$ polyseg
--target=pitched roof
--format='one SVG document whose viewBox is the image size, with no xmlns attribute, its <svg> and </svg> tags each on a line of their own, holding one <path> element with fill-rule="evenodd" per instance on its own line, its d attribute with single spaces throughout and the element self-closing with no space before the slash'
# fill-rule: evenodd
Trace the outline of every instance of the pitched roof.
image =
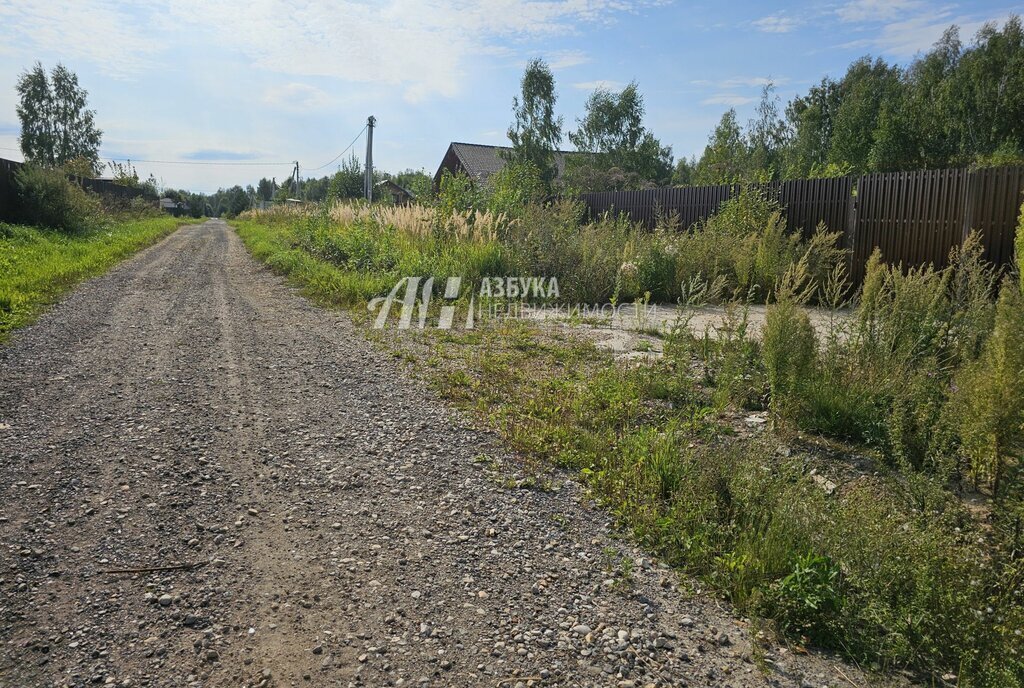
<svg viewBox="0 0 1024 688">
<path fill-rule="evenodd" d="M 500 153 L 512 149 L 509 147 L 466 143 L 462 142 L 452 142 L 435 176 L 435 182 L 439 181 L 444 168 L 450 168 L 448 164 L 450 156 L 454 156 L 462 167 L 471 178 L 484 182 L 492 175 L 498 172 L 505 166 L 506 162 Z M 554 151 L 554 159 L 557 169 L 556 178 L 564 174 L 566 157 L 577 153 L 570 151 Z"/>
<path fill-rule="evenodd" d="M 190 208 L 188 204 L 184 202 L 178 202 L 171 198 L 164 197 L 159 199 L 159 206 L 163 209 L 174 209 L 176 208 L 185 210 L 189 210 Z"/>
<path fill-rule="evenodd" d="M 416 198 L 416 194 L 398 184 L 391 179 L 383 179 L 377 183 L 377 186 L 388 186 L 399 191 L 404 193 L 411 198 Z"/>
</svg>

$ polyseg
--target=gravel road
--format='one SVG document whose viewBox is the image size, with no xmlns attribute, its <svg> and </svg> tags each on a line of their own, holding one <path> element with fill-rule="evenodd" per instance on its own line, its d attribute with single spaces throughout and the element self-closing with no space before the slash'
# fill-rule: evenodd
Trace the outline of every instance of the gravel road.
<svg viewBox="0 0 1024 688">
<path fill-rule="evenodd" d="M 516 465 L 493 436 L 476 428 L 364 340 L 344 314 L 318 310 L 253 261 L 225 222 L 187 227 L 78 289 L 0 351 L 0 686 L 645 686 L 813 686 L 864 685 L 862 675 L 826 657 L 787 652 L 774 645 L 753 652 L 748 625 L 615 535 L 607 515 L 589 502 L 582 488 L 568 479 L 554 492 L 506 488 L 499 467 Z M 110 571 L 197 563 L 195 568 L 130 573 Z"/>
</svg>

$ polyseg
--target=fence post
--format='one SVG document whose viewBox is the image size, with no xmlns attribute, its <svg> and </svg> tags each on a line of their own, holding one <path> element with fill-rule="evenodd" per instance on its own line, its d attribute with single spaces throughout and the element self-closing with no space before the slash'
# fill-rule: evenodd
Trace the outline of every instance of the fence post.
<svg viewBox="0 0 1024 688">
<path fill-rule="evenodd" d="M 860 181 L 861 177 L 855 181 L 852 177 L 848 192 L 846 225 L 844 235 L 844 246 L 848 253 L 848 277 L 855 287 L 861 278 L 857 274 L 856 245 L 858 214 L 858 205 L 859 195 L 862 185 Z"/>
<path fill-rule="evenodd" d="M 960 245 L 962 246 L 971 232 L 971 225 L 974 214 L 974 207 L 976 200 L 976 195 L 975 188 L 978 171 L 971 171 L 967 173 L 964 185 L 964 196 L 962 226 L 961 238 Z"/>
</svg>

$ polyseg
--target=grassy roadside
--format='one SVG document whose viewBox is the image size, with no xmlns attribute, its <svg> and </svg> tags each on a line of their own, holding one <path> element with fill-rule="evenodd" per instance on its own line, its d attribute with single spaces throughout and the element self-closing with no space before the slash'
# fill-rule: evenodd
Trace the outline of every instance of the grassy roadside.
<svg viewBox="0 0 1024 688">
<path fill-rule="evenodd" d="M 1024 686 L 1022 571 L 1015 540 L 989 512 L 978 514 L 934 476 L 890 461 L 875 448 L 797 432 L 790 424 L 767 429 L 745 423 L 743 407 L 757 407 L 766 385 L 776 390 L 786 378 L 774 363 L 763 370 L 761 346 L 743 335 L 741 318 L 727 338 L 716 343 L 681 335 L 668 338 L 665 359 L 644 365 L 623 367 L 582 339 L 518 322 L 496 323 L 470 331 L 367 332 L 424 372 L 443 394 L 479 414 L 522 454 L 534 476 L 520 486 L 545 489 L 547 465 L 559 465 L 578 471 L 595 493 L 645 545 L 676 566 L 711 583 L 743 611 L 770 621 L 793 641 L 836 649 L 851 659 L 881 670 L 910 668 L 931 681 L 966 686 Z M 390 290 L 395 273 L 340 264 L 309 250 L 291 222 L 236 221 L 237 231 L 255 256 L 283 274 L 320 303 L 348 306 L 364 317 L 363 300 Z M 825 404 L 816 396 L 798 410 L 803 414 Z M 776 400 L 801 399 L 796 390 Z"/>
<path fill-rule="evenodd" d="M 0 341 L 6 339 L 13 330 L 31 323 L 47 306 L 81 281 L 101 274 L 116 263 L 163 238 L 188 221 L 168 216 L 122 221 L 116 221 L 101 229 L 75 234 L 70 234 L 21 225 L 0 224 Z"/>
</svg>

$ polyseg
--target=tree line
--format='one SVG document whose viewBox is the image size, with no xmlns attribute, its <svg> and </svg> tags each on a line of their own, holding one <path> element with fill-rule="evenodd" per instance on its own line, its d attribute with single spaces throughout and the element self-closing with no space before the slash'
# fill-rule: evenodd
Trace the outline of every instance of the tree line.
<svg viewBox="0 0 1024 688">
<path fill-rule="evenodd" d="M 1000 30 L 995 24 L 985 24 L 968 47 L 963 44 L 958 27 L 952 25 L 934 46 L 905 66 L 891 64 L 880 58 L 864 57 L 853 62 L 840 79 L 825 78 L 806 93 L 791 100 L 781 111 L 773 85 L 766 85 L 755 117 L 744 130 L 731 109 L 721 118 L 700 158 L 679 160 L 674 177 L 676 184 L 715 184 L 747 179 L 787 179 L 975 165 L 979 166 L 1024 163 L 1024 31 L 1019 17 L 1011 16 Z"/>
<path fill-rule="evenodd" d="M 1019 16 L 1011 16 L 1001 28 L 993 22 L 982 26 L 969 45 L 963 44 L 958 26 L 951 26 L 931 49 L 903 66 L 867 56 L 854 61 L 840 79 L 828 77 L 782 106 L 775 84 L 765 84 L 754 117 L 743 127 L 734 108 L 724 112 L 701 155 L 673 161 L 672 151 L 643 126 L 644 100 L 635 81 L 617 93 L 600 87 L 589 98 L 575 128 L 566 137 L 580 154 L 568 157 L 559 190 L 580 192 L 836 176 L 911 169 L 1024 163 L 1024 32 Z M 508 161 L 536 166 L 543 181 L 553 188 L 556 171 L 554 153 L 563 142 L 564 119 L 555 116 L 556 92 L 551 69 L 540 59 L 529 62 L 513 105 L 514 122 L 507 133 L 512 145 Z"/>
<path fill-rule="evenodd" d="M 510 164 L 527 170 L 548 194 L 834 176 L 911 169 L 1024 163 L 1024 26 L 1015 14 L 1000 27 L 992 22 L 982 27 L 967 46 L 954 24 L 930 50 L 903 66 L 867 56 L 854 61 L 841 78 L 828 77 L 783 105 L 773 84 L 766 84 L 753 118 L 743 127 L 734 108 L 723 114 L 701 155 L 674 160 L 671 146 L 663 144 L 644 124 L 645 104 L 636 81 L 617 91 L 600 87 L 591 94 L 573 130 L 566 132 L 564 119 L 556 114 L 557 94 L 552 70 L 541 58 L 528 63 L 513 103 L 513 121 L 507 133 L 512 147 L 503 154 Z M 28 162 L 83 176 L 96 176 L 102 168 L 98 153 L 102 136 L 76 75 L 59 63 L 49 75 L 38 62 L 17 79 L 20 146 Z M 208 195 L 164 188 L 163 194 L 189 204 L 192 214 L 233 215 L 261 201 L 352 199 L 363 196 L 363 167 L 354 155 L 341 163 L 333 174 L 299 180 L 263 178 L 254 185 L 237 185 Z M 375 182 L 389 177 L 422 199 L 432 196 L 432 178 L 423 170 L 406 170 L 392 176 L 375 171 Z M 111 163 L 116 182 L 158 190 L 155 178 L 140 180 L 131 165 Z M 565 140 L 574 148 L 559 176 L 555 155 Z"/>
<path fill-rule="evenodd" d="M 298 185 L 295 184 L 294 172 L 280 182 L 275 178 L 261 178 L 256 184 L 238 185 L 209 194 L 194 193 L 183 189 L 164 188 L 161 195 L 188 204 L 190 214 L 195 217 L 208 216 L 233 216 L 264 203 L 283 203 L 293 200 L 308 202 L 320 202 L 338 200 L 352 200 L 364 197 L 364 168 L 362 162 L 353 155 L 341 162 L 334 174 L 306 178 L 300 177 Z M 376 184 L 388 178 L 420 198 L 428 198 L 431 194 L 432 179 L 425 171 L 408 169 L 393 175 L 375 168 L 373 177 Z M 375 194 L 375 199 L 386 203 L 389 197 Z"/>
<path fill-rule="evenodd" d="M 101 163 L 99 152 L 103 132 L 96 126 L 94 110 L 88 108 L 88 93 L 79 83 L 77 75 L 60 62 L 49 72 L 38 62 L 19 76 L 16 86 L 18 101 L 16 108 L 20 123 L 19 145 L 28 164 L 83 177 L 95 177 L 108 169 L 114 183 L 144 190 L 188 205 L 188 213 L 195 217 L 207 216 L 236 215 L 260 202 L 283 202 L 290 198 L 316 202 L 331 199 L 354 199 L 363 197 L 364 172 L 362 164 L 355 155 L 343 161 L 333 174 L 302 179 L 296 184 L 293 174 L 279 183 L 275 178 L 262 178 L 254 185 L 237 185 L 209 194 L 192 192 L 185 189 L 163 188 L 152 174 L 146 179 L 141 179 L 131 161 Z M 394 175 L 374 170 L 375 184 L 388 177 L 417 196 L 429 196 L 433 179 L 424 171 L 407 169 Z"/>
</svg>

